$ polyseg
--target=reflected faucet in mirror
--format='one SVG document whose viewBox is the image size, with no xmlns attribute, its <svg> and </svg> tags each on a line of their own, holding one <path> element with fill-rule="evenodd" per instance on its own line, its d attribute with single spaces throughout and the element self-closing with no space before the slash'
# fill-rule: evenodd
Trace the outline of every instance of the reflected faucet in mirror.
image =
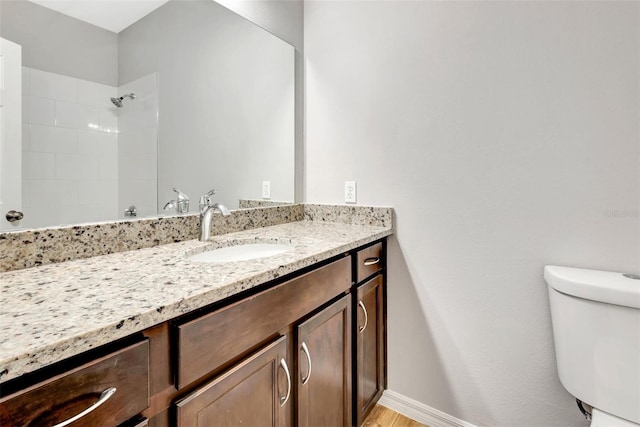
<svg viewBox="0 0 640 427">
<path fill-rule="evenodd" d="M 214 188 L 201 197 L 199 202 L 200 214 L 200 241 L 208 241 L 210 237 L 212 216 L 217 209 L 223 216 L 228 216 L 232 214 L 225 206 L 219 203 L 215 203 L 212 196 L 217 192 Z"/>
<path fill-rule="evenodd" d="M 163 210 L 167 211 L 171 210 L 175 208 L 178 214 L 185 214 L 189 212 L 189 197 L 178 189 L 174 187 L 173 191 L 177 193 L 177 197 L 175 200 L 171 200 L 165 204 Z"/>
</svg>

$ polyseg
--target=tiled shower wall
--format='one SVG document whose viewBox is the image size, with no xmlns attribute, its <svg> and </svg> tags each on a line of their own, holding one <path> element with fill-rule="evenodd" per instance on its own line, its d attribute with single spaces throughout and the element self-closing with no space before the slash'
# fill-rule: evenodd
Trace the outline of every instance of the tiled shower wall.
<svg viewBox="0 0 640 427">
<path fill-rule="evenodd" d="M 153 73 L 126 84 L 121 85 L 118 90 L 119 95 L 130 93 L 136 94 L 135 100 L 125 99 L 122 108 L 118 109 L 118 126 L 119 130 L 118 139 L 118 181 L 119 219 L 123 216 L 123 211 L 133 204 L 137 208 L 138 216 L 145 216 L 154 215 L 158 212 L 157 187 L 157 143 L 158 121 L 158 80 L 157 73 Z"/>
<path fill-rule="evenodd" d="M 22 178 L 24 219 L 22 226 L 28 228 L 111 219 L 116 218 L 118 214 L 118 111 L 109 98 L 115 96 L 118 88 L 23 66 L 23 169 Z"/>
</svg>

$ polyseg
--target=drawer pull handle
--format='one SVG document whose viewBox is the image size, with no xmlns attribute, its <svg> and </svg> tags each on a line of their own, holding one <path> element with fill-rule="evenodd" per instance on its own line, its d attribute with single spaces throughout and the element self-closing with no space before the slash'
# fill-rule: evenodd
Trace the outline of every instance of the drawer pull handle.
<svg viewBox="0 0 640 427">
<path fill-rule="evenodd" d="M 378 257 L 372 257 L 364 260 L 364 266 L 369 266 L 377 264 L 380 262 L 380 258 Z"/>
<path fill-rule="evenodd" d="M 310 379 L 312 367 L 311 363 L 311 359 L 308 348 L 305 342 L 302 342 L 302 343 L 301 347 L 307 358 L 309 368 L 307 376 L 301 378 L 302 382 L 302 385 L 306 385 Z"/>
<path fill-rule="evenodd" d="M 116 391 L 116 387 L 112 387 L 103 391 L 100 396 L 99 400 L 83 411 L 72 417 L 64 421 L 53 426 L 54 427 L 64 427 L 74 422 L 83 417 L 91 412 L 96 409 L 108 400 Z"/>
<path fill-rule="evenodd" d="M 359 333 L 363 333 L 367 326 L 368 322 L 368 314 L 365 306 L 363 302 L 361 300 L 358 302 L 358 306 L 363 310 L 364 318 L 364 325 L 361 327 L 359 327 Z"/>
<path fill-rule="evenodd" d="M 280 397 L 280 405 L 281 407 L 285 405 L 289 399 L 291 391 L 291 379 L 288 367 L 284 358 L 281 358 L 280 365 L 283 369 L 286 375 L 288 388 L 287 387 L 287 392 L 285 396 L 284 397 Z"/>
</svg>

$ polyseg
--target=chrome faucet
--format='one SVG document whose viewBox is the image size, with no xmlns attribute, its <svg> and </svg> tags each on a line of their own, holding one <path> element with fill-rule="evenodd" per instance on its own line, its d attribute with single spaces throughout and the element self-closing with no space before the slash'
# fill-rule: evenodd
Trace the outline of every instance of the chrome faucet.
<svg viewBox="0 0 640 427">
<path fill-rule="evenodd" d="M 200 198 L 199 206 L 200 210 L 200 222 L 201 226 L 200 235 L 200 241 L 206 241 L 210 239 L 211 224 L 213 213 L 217 210 L 224 216 L 228 216 L 232 214 L 225 206 L 219 203 L 214 203 L 212 196 L 217 192 L 214 188 Z"/>
<path fill-rule="evenodd" d="M 177 193 L 177 197 L 176 200 L 171 200 L 165 204 L 163 210 L 167 211 L 175 209 L 178 214 L 183 214 L 188 213 L 189 209 L 189 197 L 178 189 L 173 187 L 173 191 Z"/>
</svg>

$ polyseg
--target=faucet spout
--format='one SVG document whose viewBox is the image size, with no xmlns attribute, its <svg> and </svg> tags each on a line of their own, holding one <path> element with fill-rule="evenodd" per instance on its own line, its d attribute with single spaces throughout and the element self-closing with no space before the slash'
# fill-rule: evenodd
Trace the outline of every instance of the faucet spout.
<svg viewBox="0 0 640 427">
<path fill-rule="evenodd" d="M 223 216 L 228 216 L 232 213 L 223 205 L 219 203 L 214 203 L 212 204 L 205 205 L 202 209 L 200 217 L 200 223 L 201 227 L 200 232 L 200 241 L 208 241 L 210 237 L 211 231 L 211 224 L 213 215 L 215 211 L 219 211 Z"/>
</svg>

